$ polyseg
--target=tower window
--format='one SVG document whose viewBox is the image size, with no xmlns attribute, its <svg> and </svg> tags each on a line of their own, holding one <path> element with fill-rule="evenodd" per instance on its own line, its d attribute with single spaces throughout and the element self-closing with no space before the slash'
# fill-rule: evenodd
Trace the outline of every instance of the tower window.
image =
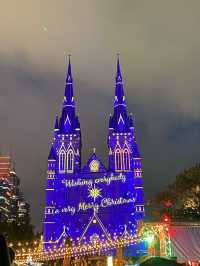
<svg viewBox="0 0 200 266">
<path fill-rule="evenodd" d="M 124 149 L 123 156 L 124 167 L 124 171 L 129 171 L 130 169 L 130 155 L 128 149 Z"/>
<path fill-rule="evenodd" d="M 67 153 L 67 171 L 68 173 L 72 173 L 73 172 L 74 162 L 74 154 L 72 150 L 70 149 Z"/>
<path fill-rule="evenodd" d="M 122 171 L 123 169 L 122 161 L 121 150 L 120 149 L 116 149 L 115 152 L 115 170 L 118 171 Z"/>
<path fill-rule="evenodd" d="M 61 150 L 59 156 L 59 172 L 65 172 L 66 164 L 66 154 L 64 150 Z"/>
</svg>

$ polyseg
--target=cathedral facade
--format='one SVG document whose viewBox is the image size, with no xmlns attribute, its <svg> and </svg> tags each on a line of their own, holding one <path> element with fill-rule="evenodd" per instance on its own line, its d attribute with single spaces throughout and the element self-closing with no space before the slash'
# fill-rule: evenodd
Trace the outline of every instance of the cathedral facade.
<svg viewBox="0 0 200 266">
<path fill-rule="evenodd" d="M 51 249 L 55 244 L 58 248 L 68 237 L 74 242 L 85 242 L 100 241 L 104 239 L 112 239 L 117 236 L 122 236 L 126 233 L 134 236 L 139 222 L 144 219 L 144 201 L 141 160 L 135 136 L 135 126 L 133 118 L 128 112 L 124 91 L 119 59 L 118 57 L 115 86 L 114 107 L 113 113 L 109 119 L 109 124 L 107 140 L 108 150 L 108 167 L 106 167 L 94 151 L 83 166 L 81 164 L 81 142 L 82 144 L 80 123 L 76 111 L 73 90 L 73 80 L 70 59 L 69 60 L 66 78 L 65 92 L 61 116 L 56 118 L 54 130 L 54 139 L 50 149 L 48 160 L 47 182 L 46 189 L 46 204 L 44 218 L 44 246 L 45 250 Z"/>
</svg>

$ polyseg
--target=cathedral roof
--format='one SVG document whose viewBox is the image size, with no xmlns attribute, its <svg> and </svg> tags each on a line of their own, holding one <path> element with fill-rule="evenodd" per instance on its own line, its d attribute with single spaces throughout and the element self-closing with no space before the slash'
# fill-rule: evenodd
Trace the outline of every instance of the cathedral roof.
<svg viewBox="0 0 200 266">
<path fill-rule="evenodd" d="M 82 172 L 90 173 L 88 172 L 105 172 L 107 171 L 103 163 L 102 162 L 97 156 L 95 152 L 96 151 L 94 151 L 89 158 L 86 164 L 84 166 L 83 165 Z"/>
</svg>

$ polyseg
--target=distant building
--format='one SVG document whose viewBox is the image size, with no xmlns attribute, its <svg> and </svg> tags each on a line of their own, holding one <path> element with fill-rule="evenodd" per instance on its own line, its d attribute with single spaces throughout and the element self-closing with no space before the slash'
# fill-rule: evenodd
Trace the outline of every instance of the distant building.
<svg viewBox="0 0 200 266">
<path fill-rule="evenodd" d="M 16 174 L 14 170 L 10 170 L 12 169 L 11 162 L 11 157 L 9 156 L 0 156 L 0 223 L 4 222 L 11 223 L 13 222 L 18 224 L 19 225 L 24 224 L 28 224 L 30 220 L 30 208 L 29 203 L 25 202 L 23 194 L 21 190 L 20 189 L 20 180 L 18 176 Z"/>
<path fill-rule="evenodd" d="M 9 178 L 8 178 L 11 189 L 10 206 L 10 217 L 9 222 L 16 222 L 19 224 L 28 224 L 30 220 L 30 207 L 28 203 L 26 202 L 25 202 L 23 194 L 20 189 L 20 180 L 18 176 L 16 174 L 14 170 L 10 171 L 10 175 Z"/>
<path fill-rule="evenodd" d="M 0 179 L 3 179 L 8 178 L 9 174 L 10 176 L 11 164 L 11 157 L 9 156 L 4 156 L 0 155 Z"/>
<path fill-rule="evenodd" d="M 6 179 L 0 178 L 0 222 L 5 222 L 9 219 L 10 215 L 10 200 L 11 190 L 10 185 Z"/>
</svg>

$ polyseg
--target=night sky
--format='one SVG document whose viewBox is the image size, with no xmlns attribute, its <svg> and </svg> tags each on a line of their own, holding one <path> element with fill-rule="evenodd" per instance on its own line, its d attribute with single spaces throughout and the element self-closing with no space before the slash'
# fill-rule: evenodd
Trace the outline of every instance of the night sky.
<svg viewBox="0 0 200 266">
<path fill-rule="evenodd" d="M 129 112 L 133 113 L 136 125 L 136 135 L 143 161 L 145 193 L 146 198 L 168 185 L 180 171 L 200 161 L 200 14 L 200 0 L 186 0 L 86 0 L 82 1 L 68 0 L 51 1 L 47 0 L 17 0 L 7 1 L 1 0 L 0 15 L 0 152 L 13 155 L 16 166 L 16 171 L 20 178 L 25 197 L 31 203 L 32 221 L 37 227 L 41 228 L 44 200 L 47 160 L 56 114 L 60 114 L 63 100 L 67 59 L 67 54 L 72 54 L 71 60 L 73 69 L 75 99 L 81 125 L 83 147 L 82 152 L 83 164 L 95 146 L 98 155 L 106 162 L 107 158 L 106 142 L 107 138 L 109 114 L 113 111 L 116 53 L 120 52 L 120 58 L 127 101 Z"/>
</svg>

